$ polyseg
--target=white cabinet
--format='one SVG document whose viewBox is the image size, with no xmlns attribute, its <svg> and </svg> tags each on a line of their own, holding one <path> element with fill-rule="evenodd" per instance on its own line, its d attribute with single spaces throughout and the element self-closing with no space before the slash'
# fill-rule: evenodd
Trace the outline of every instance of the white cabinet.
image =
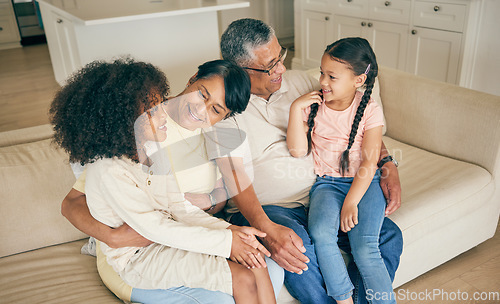
<svg viewBox="0 0 500 304">
<path fill-rule="evenodd" d="M 74 24 L 70 19 L 63 17 L 53 11 L 44 11 L 44 25 L 46 33 L 50 43 L 48 45 L 56 81 L 61 84 L 65 81 L 67 77 L 82 66 L 80 59 L 79 50 L 76 39 Z"/>
<path fill-rule="evenodd" d="M 334 30 L 336 34 L 334 38 L 336 40 L 347 37 L 362 37 L 368 40 L 372 46 L 377 56 L 378 64 L 401 70 L 405 69 L 406 61 L 411 4 L 411 0 L 335 0 Z"/>
<path fill-rule="evenodd" d="M 16 20 L 11 1 L 9 0 L 0 0 L 0 49 L 6 49 L 16 47 L 20 47 L 20 37 Z"/>
<path fill-rule="evenodd" d="M 378 64 L 396 69 L 405 70 L 407 54 L 408 36 L 408 25 L 378 21 L 374 21 L 371 27 L 369 21 L 366 27 L 367 32 L 364 36 L 370 43 L 376 55 Z"/>
<path fill-rule="evenodd" d="M 407 71 L 415 74 L 421 76 L 445 82 L 454 83 L 458 83 L 458 77 L 460 50 L 462 34 L 460 33 L 448 32 L 439 30 L 423 28 L 413 30 L 414 35 L 410 38 L 410 43 L 408 59 L 408 67 Z"/>
<path fill-rule="evenodd" d="M 314 0 L 301 0 L 296 7 L 299 11 L 295 15 L 302 18 L 302 24 L 300 41 L 296 41 L 296 57 L 292 62 L 292 67 L 305 69 L 318 67 L 322 52 L 326 46 L 336 40 L 346 37 L 362 37 L 368 40 L 374 49 L 379 64 L 385 66 L 410 72 L 422 76 L 452 83 L 458 84 L 460 80 L 460 73 L 467 19 L 470 1 L 464 0 L 335 0 L 328 1 Z M 318 12 L 311 12 L 314 8 Z"/>
<path fill-rule="evenodd" d="M 334 16 L 334 27 L 335 35 L 332 41 L 347 37 L 362 37 L 368 40 L 372 46 L 376 54 L 378 63 L 392 68 L 405 70 L 408 38 L 408 25 L 385 22 L 381 21 L 343 16 Z"/>
<path fill-rule="evenodd" d="M 305 33 L 304 38 L 305 40 L 303 53 L 304 57 L 304 61 L 306 65 L 319 67 L 322 55 L 324 53 L 325 47 L 333 41 L 332 15 L 327 13 L 323 13 L 312 11 L 304 11 L 302 27 Z"/>
<path fill-rule="evenodd" d="M 415 6 L 413 14 L 413 26 L 411 32 L 407 71 L 417 75 L 441 81 L 457 84 L 459 83 L 459 74 L 462 40 L 467 8 L 466 3 L 452 3 L 433 1 L 415 1 Z"/>
<path fill-rule="evenodd" d="M 221 3 L 210 1 L 203 3 L 196 1 L 182 1 L 182 8 L 179 8 L 181 1 L 167 1 L 164 6 L 152 1 L 129 1 L 117 11 L 108 9 L 112 1 L 88 0 L 59 1 L 53 0 L 39 0 L 43 20 L 52 63 L 56 81 L 62 85 L 70 75 L 84 65 L 95 60 L 110 60 L 120 57 L 131 57 L 137 60 L 152 63 L 165 73 L 169 81 L 172 95 L 178 94 L 184 89 L 187 81 L 196 71 L 200 64 L 220 57 L 217 11 L 248 7 L 249 3 L 233 0 L 226 0 Z"/>
</svg>

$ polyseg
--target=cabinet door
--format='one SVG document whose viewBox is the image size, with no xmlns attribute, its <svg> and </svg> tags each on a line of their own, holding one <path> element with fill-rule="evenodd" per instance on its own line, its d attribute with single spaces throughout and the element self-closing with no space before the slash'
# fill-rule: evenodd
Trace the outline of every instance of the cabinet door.
<svg viewBox="0 0 500 304">
<path fill-rule="evenodd" d="M 412 32 L 410 39 L 410 43 L 409 47 L 407 71 L 417 75 L 449 83 L 458 84 L 458 75 L 462 34 L 453 32 L 422 28 L 415 28 Z"/>
<path fill-rule="evenodd" d="M 11 16 L 0 16 L 0 43 L 17 42 L 19 42 L 20 39 L 17 26 L 15 22 Z"/>
<path fill-rule="evenodd" d="M 327 13 L 321 13 L 309 11 L 303 11 L 303 30 L 304 44 L 303 54 L 304 58 L 303 61 L 305 65 L 312 68 L 315 67 L 319 67 L 322 55 L 327 45 L 328 45 L 334 41 L 333 32 L 333 26 L 332 15 Z"/>
<path fill-rule="evenodd" d="M 59 84 L 64 84 L 64 83 L 68 76 L 81 67 L 77 44 L 73 24 L 70 20 L 63 17 L 51 11 L 48 24 L 45 24 L 46 32 L 51 60 L 53 67 L 56 80 Z"/>
<path fill-rule="evenodd" d="M 334 41 L 342 38 L 351 37 L 365 37 L 365 33 L 364 28 L 366 28 L 368 23 L 365 19 L 356 18 L 352 17 L 339 16 L 335 16 L 333 23 L 334 33 Z"/>
<path fill-rule="evenodd" d="M 369 21 L 366 27 L 367 33 L 367 37 L 376 55 L 378 64 L 400 70 L 404 70 L 406 65 L 408 38 L 409 29 L 408 25 L 398 24 L 376 21 Z"/>
</svg>

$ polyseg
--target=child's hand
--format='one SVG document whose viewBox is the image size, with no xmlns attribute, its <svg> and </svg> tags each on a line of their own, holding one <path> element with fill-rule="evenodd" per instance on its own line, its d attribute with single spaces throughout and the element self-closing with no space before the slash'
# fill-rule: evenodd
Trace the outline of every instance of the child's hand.
<svg viewBox="0 0 500 304">
<path fill-rule="evenodd" d="M 342 231 L 344 232 L 348 232 L 358 224 L 358 211 L 357 204 L 344 202 L 344 204 L 341 211 L 340 220 L 340 226 Z"/>
<path fill-rule="evenodd" d="M 229 227 L 232 231 L 233 238 L 232 241 L 230 259 L 235 262 L 243 265 L 248 268 L 257 268 L 266 267 L 265 261 L 262 255 L 258 249 L 253 246 L 248 244 L 247 242 L 252 243 L 251 238 L 256 238 L 252 235 L 250 236 L 242 232 L 237 229 L 233 229 L 234 225 Z M 262 247 L 262 245 L 257 241 Z"/>
<path fill-rule="evenodd" d="M 301 110 L 308 108 L 310 105 L 314 103 L 321 104 L 323 100 L 323 98 L 320 92 L 318 91 L 313 91 L 311 92 L 306 94 L 302 96 L 297 99 L 292 103 L 292 107 L 294 107 Z"/>
<path fill-rule="evenodd" d="M 232 227 L 237 227 L 235 228 L 229 228 L 232 229 L 237 230 L 240 232 L 244 233 L 246 235 L 243 239 L 244 242 L 257 249 L 263 254 L 269 257 L 271 256 L 271 253 L 257 240 L 257 236 L 262 238 L 266 237 L 266 233 L 259 230 L 255 228 L 247 226 L 238 226 L 232 225 Z"/>
</svg>

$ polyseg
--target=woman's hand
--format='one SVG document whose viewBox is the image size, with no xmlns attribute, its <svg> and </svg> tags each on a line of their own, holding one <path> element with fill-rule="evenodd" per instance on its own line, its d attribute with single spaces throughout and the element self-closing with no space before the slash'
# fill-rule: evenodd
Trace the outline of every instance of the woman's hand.
<svg viewBox="0 0 500 304">
<path fill-rule="evenodd" d="M 270 257 L 270 252 L 257 240 L 256 236 L 265 238 L 266 234 L 252 227 L 245 227 L 232 225 L 227 228 L 233 231 L 233 240 L 230 259 L 235 262 L 239 263 L 248 268 L 256 268 L 267 267 L 263 255 Z"/>
<path fill-rule="evenodd" d="M 292 103 L 292 107 L 302 110 L 307 108 L 314 103 L 320 104 L 323 102 L 323 98 L 320 92 L 318 91 L 313 91 L 311 92 L 303 95 L 297 99 Z"/>
<path fill-rule="evenodd" d="M 184 195 L 185 199 L 189 201 L 192 205 L 199 207 L 202 210 L 207 210 L 211 207 L 211 203 L 212 204 L 210 199 L 209 194 L 201 194 L 189 193 L 185 193 Z"/>
<path fill-rule="evenodd" d="M 340 219 L 340 226 L 342 231 L 344 232 L 348 232 L 358 224 L 358 211 L 357 204 L 354 203 L 344 202 L 341 212 Z"/>
</svg>

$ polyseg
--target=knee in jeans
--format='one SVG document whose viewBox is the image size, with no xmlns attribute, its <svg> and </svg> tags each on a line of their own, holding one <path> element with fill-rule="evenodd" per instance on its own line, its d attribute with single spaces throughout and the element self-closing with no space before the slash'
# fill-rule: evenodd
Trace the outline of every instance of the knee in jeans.
<svg viewBox="0 0 500 304">
<path fill-rule="evenodd" d="M 370 242 L 366 241 L 368 242 L 363 242 L 354 248 L 352 248 L 352 254 L 355 262 L 357 266 L 363 265 L 364 261 L 368 261 L 375 258 L 380 258 L 381 256 L 380 251 L 378 246 L 378 242 L 372 241 Z"/>
<path fill-rule="evenodd" d="M 309 228 L 309 234 L 313 243 L 318 244 L 328 244 L 337 243 L 337 235 L 338 234 L 334 233 L 333 229 L 329 229 L 323 225 L 311 225 Z"/>
</svg>

